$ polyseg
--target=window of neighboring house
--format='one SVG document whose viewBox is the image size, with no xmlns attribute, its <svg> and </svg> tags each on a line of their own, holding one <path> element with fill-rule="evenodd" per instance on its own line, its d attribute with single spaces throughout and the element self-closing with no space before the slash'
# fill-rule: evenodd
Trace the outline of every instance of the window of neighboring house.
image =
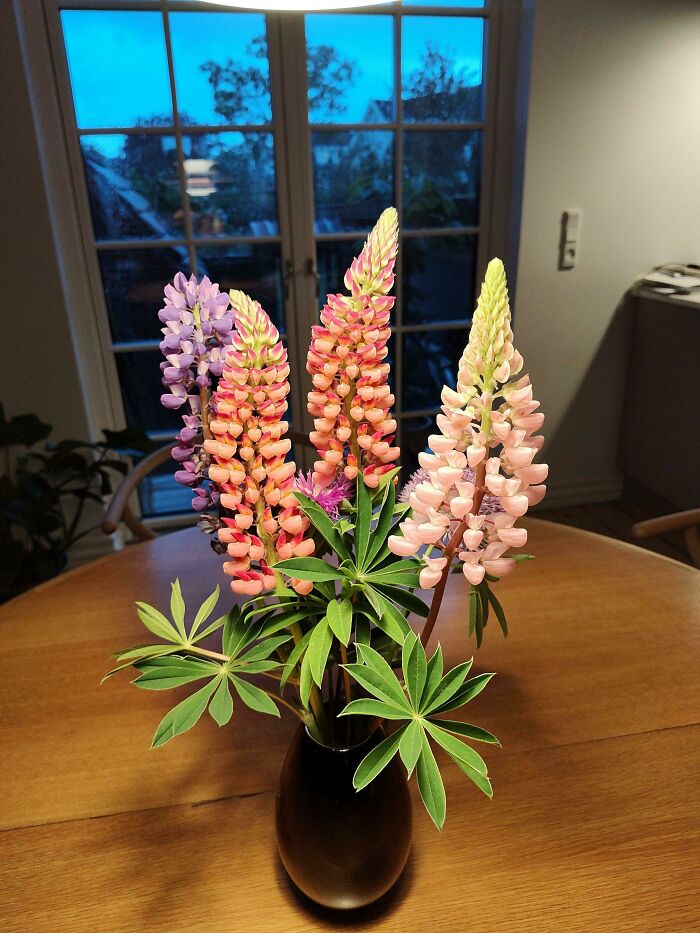
<svg viewBox="0 0 700 933">
<path fill-rule="evenodd" d="M 73 118 L 73 159 L 84 203 L 85 235 L 99 278 L 114 362 L 112 385 L 126 420 L 165 440 L 178 429 L 178 415 L 160 407 L 159 311 L 163 286 L 180 269 L 253 293 L 270 314 L 292 348 L 292 421 L 303 425 L 306 382 L 301 355 L 317 313 L 318 297 L 342 288 L 342 275 L 380 211 L 393 202 L 399 207 L 402 237 L 390 362 L 405 466 L 412 469 L 430 431 L 443 383 L 454 383 L 474 300 L 476 270 L 483 266 L 488 222 L 483 172 L 485 141 L 494 121 L 487 105 L 487 53 L 494 11 L 475 0 L 425 0 L 351 13 L 264 15 L 167 0 L 103 0 L 99 3 L 44 1 L 60 22 L 64 106 Z M 170 464 L 141 486 L 143 514 L 157 516 L 186 510 L 190 494 L 172 483 Z"/>
</svg>

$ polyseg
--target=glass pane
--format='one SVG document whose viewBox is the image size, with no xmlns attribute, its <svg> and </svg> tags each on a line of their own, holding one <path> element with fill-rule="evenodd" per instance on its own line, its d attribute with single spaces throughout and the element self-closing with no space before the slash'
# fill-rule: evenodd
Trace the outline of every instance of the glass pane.
<svg viewBox="0 0 700 933">
<path fill-rule="evenodd" d="M 161 13 L 156 11 L 107 11 L 73 10 L 62 12 L 61 18 L 78 125 L 82 127 L 122 127 L 140 125 L 172 125 L 172 104 Z"/>
<path fill-rule="evenodd" d="M 438 409 L 441 403 L 440 395 L 444 385 L 455 387 L 458 362 L 467 340 L 467 328 L 463 330 L 407 332 L 403 336 L 402 379 L 402 408 L 404 412 L 428 409 Z"/>
<path fill-rule="evenodd" d="M 477 226 L 479 219 L 479 190 L 481 155 L 481 131 L 409 131 L 404 133 L 404 203 L 403 222 L 406 227 L 423 228 L 450 226 Z"/>
<path fill-rule="evenodd" d="M 146 517 L 184 512 L 190 515 L 193 492 L 190 488 L 181 485 L 176 482 L 173 475 L 180 465 L 171 459 L 153 471 L 138 486 L 142 517 Z"/>
<path fill-rule="evenodd" d="M 413 472 L 419 468 L 418 457 L 419 453 L 427 449 L 428 445 L 428 436 L 435 432 L 435 416 L 422 416 L 424 417 L 405 418 L 401 420 L 401 458 L 402 472 L 400 478 L 401 484 L 405 484 Z"/>
<path fill-rule="evenodd" d="M 124 342 L 162 339 L 157 314 L 163 303 L 163 289 L 179 270 L 190 275 L 187 247 L 168 248 L 133 250 L 105 250 L 98 253 L 108 314 L 114 342 Z"/>
<path fill-rule="evenodd" d="M 394 202 L 393 164 L 393 131 L 359 131 L 355 132 L 317 132 L 312 134 L 312 148 L 315 208 L 315 232 L 356 231 L 369 230 L 385 208 Z"/>
<path fill-rule="evenodd" d="M 361 251 L 363 243 L 362 238 L 345 241 L 321 241 L 316 243 L 317 268 L 319 276 L 318 289 L 319 303 L 324 303 L 328 294 L 345 293 L 343 278 L 352 261 Z"/>
<path fill-rule="evenodd" d="M 467 320 L 471 318 L 474 303 L 477 236 L 456 236 L 452 237 L 405 237 L 402 241 L 402 303 L 404 324 L 424 324 L 442 321 Z"/>
<path fill-rule="evenodd" d="M 169 14 L 178 104 L 181 119 L 186 125 L 253 124 L 266 123 L 271 120 L 271 103 L 265 17 L 261 14 L 180 12 Z"/>
<path fill-rule="evenodd" d="M 245 292 L 261 304 L 280 331 L 284 331 L 284 297 L 281 270 L 280 246 L 276 244 L 261 244 L 248 243 L 219 248 L 202 248 L 197 252 L 198 272 L 199 276 L 208 275 L 211 280 L 218 283 L 223 292 L 234 288 Z"/>
<path fill-rule="evenodd" d="M 464 122 L 480 120 L 482 116 L 482 98 L 483 20 L 479 18 L 407 16 L 402 19 L 402 82 L 403 114 L 405 122 Z"/>
<path fill-rule="evenodd" d="M 278 233 L 273 135 L 269 133 L 251 133 L 230 132 L 226 133 L 184 136 L 183 141 L 186 188 L 191 209 L 193 230 L 196 236 L 274 235 Z"/>
<path fill-rule="evenodd" d="M 137 238 L 141 239 L 178 238 L 183 236 L 182 202 L 177 167 L 176 143 L 174 137 L 155 135 L 89 135 L 80 137 L 95 238 L 101 240 Z"/>
<path fill-rule="evenodd" d="M 160 403 L 160 397 L 165 391 L 161 381 L 160 363 L 164 360 L 159 350 L 134 352 L 116 353 L 115 358 L 121 387 L 127 426 L 135 426 L 148 431 L 165 430 L 175 433 L 182 425 L 180 412 L 165 409 Z"/>
<path fill-rule="evenodd" d="M 306 15 L 307 75 L 310 121 L 318 123 L 384 123 L 394 120 L 394 83 L 393 18 L 389 16 L 345 14 Z"/>
</svg>

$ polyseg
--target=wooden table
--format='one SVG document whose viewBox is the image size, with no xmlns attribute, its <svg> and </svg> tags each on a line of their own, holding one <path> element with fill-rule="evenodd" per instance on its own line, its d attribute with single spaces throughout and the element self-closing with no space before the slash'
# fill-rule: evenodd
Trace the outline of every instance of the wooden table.
<svg viewBox="0 0 700 933">
<path fill-rule="evenodd" d="M 44 585 L 0 609 L 1 782 L 0 929 L 29 933 L 69 931 L 229 931 L 259 933 L 360 929 L 409 933 L 465 931 L 686 931 L 700 928 L 700 780 L 700 572 L 662 557 L 585 532 L 531 520 L 531 546 L 538 559 L 522 567 L 499 587 L 512 629 L 505 643 L 493 622 L 475 666 L 501 672 L 471 710 L 471 719 L 498 733 L 505 747 L 486 751 L 495 789 L 494 802 L 485 801 L 452 764 L 445 767 L 449 815 L 441 835 L 417 806 L 414 847 L 406 874 L 389 900 L 348 919 L 300 903 L 279 867 L 274 846 L 273 807 L 277 775 L 293 725 L 236 710 L 232 724 L 221 731 L 206 716 L 194 730 L 157 751 L 148 750 L 152 732 L 174 697 L 135 690 L 125 679 L 98 686 L 112 651 L 143 639 L 131 604 L 138 598 L 167 605 L 168 582 L 179 575 L 190 605 L 205 595 L 218 577 L 218 563 L 205 538 L 189 530 L 130 548 Z M 450 664 L 468 655 L 463 579 L 454 577 L 439 631 Z"/>
</svg>

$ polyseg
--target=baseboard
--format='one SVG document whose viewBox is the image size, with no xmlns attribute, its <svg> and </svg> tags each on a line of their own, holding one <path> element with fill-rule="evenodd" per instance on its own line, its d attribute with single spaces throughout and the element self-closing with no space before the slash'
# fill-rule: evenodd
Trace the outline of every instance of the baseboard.
<svg viewBox="0 0 700 933">
<path fill-rule="evenodd" d="M 582 479 L 548 483 L 547 494 L 542 504 L 532 509 L 532 513 L 536 515 L 537 511 L 541 510 L 611 501 L 622 498 L 624 485 L 622 476 L 615 475 L 593 479 Z"/>
</svg>

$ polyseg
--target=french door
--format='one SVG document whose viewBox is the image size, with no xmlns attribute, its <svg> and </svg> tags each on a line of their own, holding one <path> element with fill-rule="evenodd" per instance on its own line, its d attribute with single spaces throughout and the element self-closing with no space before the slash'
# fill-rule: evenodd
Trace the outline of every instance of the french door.
<svg viewBox="0 0 700 933">
<path fill-rule="evenodd" d="M 453 383 L 473 304 L 476 279 L 491 247 L 488 220 L 492 181 L 497 9 L 474 0 L 419 0 L 351 12 L 300 14 L 243 12 L 179 0 L 45 0 L 55 70 L 106 376 L 117 417 L 165 439 L 177 430 L 177 415 L 160 408 L 158 311 L 164 283 L 181 269 L 248 292 L 262 302 L 289 345 L 292 368 L 291 419 L 295 427 L 308 428 L 304 362 L 311 327 L 327 292 L 342 290 L 342 276 L 376 218 L 390 203 L 398 206 L 402 231 L 390 360 L 404 464 L 411 470 L 426 442 L 443 383 Z M 142 511 L 153 516 L 180 511 L 188 500 L 166 477 L 153 476 L 141 491 Z"/>
</svg>

